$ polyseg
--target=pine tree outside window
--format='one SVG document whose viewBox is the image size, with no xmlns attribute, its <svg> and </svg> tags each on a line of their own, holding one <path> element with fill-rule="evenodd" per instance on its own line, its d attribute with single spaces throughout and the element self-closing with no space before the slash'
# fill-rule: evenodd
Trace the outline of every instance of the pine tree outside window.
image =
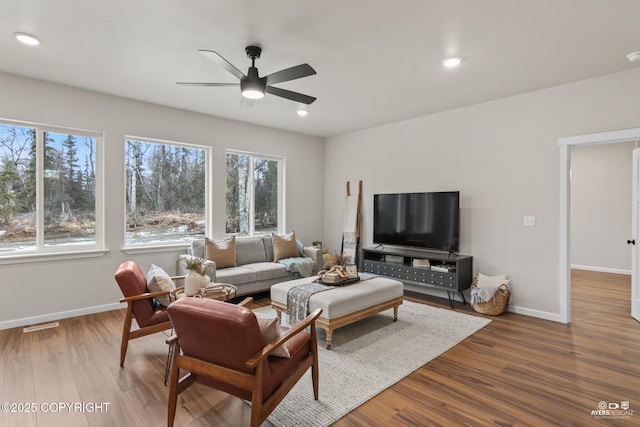
<svg viewBox="0 0 640 427">
<path fill-rule="evenodd" d="M 180 143 L 129 137 L 126 141 L 126 159 L 125 163 L 126 179 L 125 197 L 126 215 L 125 246 L 175 244 L 204 239 L 206 227 L 206 193 L 208 148 Z"/>
<path fill-rule="evenodd" d="M 282 183 L 282 169 L 283 159 L 278 157 L 247 153 L 227 151 L 226 158 L 226 235 L 249 236 L 268 234 L 274 232 L 281 232 L 283 220 L 282 215 L 283 198 Z"/>
<path fill-rule="evenodd" d="M 97 219 L 100 215 L 98 192 L 102 185 L 96 168 L 102 136 L 96 133 L 23 124 L 16 122 L 1 122 L 0 127 L 0 256 L 45 252 L 74 251 L 90 249 L 100 249 L 104 247 L 101 222 Z"/>
</svg>

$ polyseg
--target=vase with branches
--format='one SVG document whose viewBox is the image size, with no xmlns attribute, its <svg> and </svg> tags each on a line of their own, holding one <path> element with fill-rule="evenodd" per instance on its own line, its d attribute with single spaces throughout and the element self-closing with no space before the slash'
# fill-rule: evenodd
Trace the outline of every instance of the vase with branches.
<svg viewBox="0 0 640 427">
<path fill-rule="evenodd" d="M 197 257 L 192 257 L 187 259 L 183 259 L 182 262 L 185 268 L 189 271 L 185 278 L 185 294 L 188 296 L 192 296 L 198 293 L 203 288 L 210 284 L 211 280 L 207 274 L 211 269 L 210 265 L 205 259 Z"/>
</svg>

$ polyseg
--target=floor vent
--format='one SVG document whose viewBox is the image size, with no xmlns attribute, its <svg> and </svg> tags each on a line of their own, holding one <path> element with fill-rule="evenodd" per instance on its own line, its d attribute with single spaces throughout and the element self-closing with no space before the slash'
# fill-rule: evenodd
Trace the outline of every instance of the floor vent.
<svg viewBox="0 0 640 427">
<path fill-rule="evenodd" d="M 42 324 L 26 327 L 23 329 L 23 333 L 25 333 L 37 331 L 46 329 L 55 328 L 59 326 L 59 322 L 52 322 L 50 323 Z"/>
</svg>

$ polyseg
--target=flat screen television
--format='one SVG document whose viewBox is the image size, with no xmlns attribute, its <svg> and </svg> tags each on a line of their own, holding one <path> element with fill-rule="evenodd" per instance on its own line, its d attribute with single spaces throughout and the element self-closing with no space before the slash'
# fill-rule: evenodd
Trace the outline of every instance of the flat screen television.
<svg viewBox="0 0 640 427">
<path fill-rule="evenodd" d="M 384 244 L 424 248 L 452 252 L 459 251 L 460 220 L 459 191 L 450 192 L 430 192 L 386 194 L 374 194 L 374 211 L 373 240 L 375 244 Z"/>
</svg>

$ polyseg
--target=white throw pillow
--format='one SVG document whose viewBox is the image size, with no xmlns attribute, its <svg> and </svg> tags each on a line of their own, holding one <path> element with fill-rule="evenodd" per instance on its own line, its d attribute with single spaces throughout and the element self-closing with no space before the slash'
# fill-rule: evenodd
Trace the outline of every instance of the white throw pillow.
<svg viewBox="0 0 640 427">
<path fill-rule="evenodd" d="M 148 289 L 151 293 L 164 291 L 169 292 L 177 287 L 169 275 L 161 268 L 153 264 L 152 264 L 146 276 Z M 168 306 L 171 301 L 169 295 L 159 296 L 155 298 L 162 306 Z"/>
<path fill-rule="evenodd" d="M 476 280 L 476 285 L 479 287 L 498 287 L 503 284 L 509 285 L 510 280 L 508 275 L 503 275 L 489 276 L 478 273 Z"/>
<path fill-rule="evenodd" d="M 277 318 L 270 319 L 268 318 L 257 317 L 258 324 L 261 332 L 263 341 L 263 346 L 268 344 L 280 336 L 280 330 Z M 285 345 L 281 345 L 272 352 L 271 355 L 274 356 L 286 358 L 290 358 L 290 354 L 288 350 Z"/>
</svg>

